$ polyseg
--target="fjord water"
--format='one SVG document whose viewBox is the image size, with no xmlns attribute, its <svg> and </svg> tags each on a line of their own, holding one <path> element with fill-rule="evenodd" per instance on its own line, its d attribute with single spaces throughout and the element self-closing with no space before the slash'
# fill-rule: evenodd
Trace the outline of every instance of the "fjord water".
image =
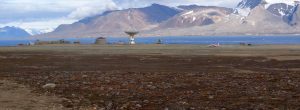
<svg viewBox="0 0 300 110">
<path fill-rule="evenodd" d="M 135 41 L 139 44 L 152 44 L 156 43 L 159 39 L 165 44 L 213 44 L 217 43 L 224 44 L 238 44 L 242 43 L 259 44 L 300 44 L 300 36 L 183 36 L 179 37 L 137 37 Z M 22 39 L 24 40 L 0 40 L 0 46 L 15 46 L 19 44 L 25 44 L 32 43 L 36 40 L 26 40 Z M 78 40 L 83 44 L 92 44 L 94 43 L 96 38 L 67 38 L 63 40 L 65 40 L 73 42 Z M 128 38 L 126 37 L 117 37 L 119 38 L 108 37 L 107 39 L 108 43 L 112 44 L 115 43 L 120 42 L 124 42 L 124 43 L 128 42 Z M 42 40 L 48 41 L 55 40 L 61 40 L 59 39 L 39 39 Z"/>
</svg>

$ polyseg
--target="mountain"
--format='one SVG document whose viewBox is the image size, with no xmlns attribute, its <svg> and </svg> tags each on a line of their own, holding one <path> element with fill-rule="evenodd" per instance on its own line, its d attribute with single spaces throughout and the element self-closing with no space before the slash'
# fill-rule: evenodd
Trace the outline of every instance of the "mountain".
<svg viewBox="0 0 300 110">
<path fill-rule="evenodd" d="M 62 25 L 58 27 L 55 31 L 47 34 L 39 35 L 41 36 L 45 36 L 68 37 L 83 37 L 81 36 L 97 37 L 107 35 L 107 33 L 113 36 L 114 35 L 118 36 L 123 34 L 125 32 L 123 31 L 134 30 L 147 30 L 157 26 L 160 23 L 172 17 L 181 12 L 180 10 L 173 8 L 157 4 L 152 4 L 151 6 L 143 8 L 135 8 L 123 10 L 110 11 L 98 16 L 91 17 L 81 20 L 80 21 L 70 25 Z"/>
<path fill-rule="evenodd" d="M 257 6 L 263 2 L 265 0 L 242 0 L 242 1 L 238 3 L 237 7 L 235 8 L 235 12 L 233 13 L 238 14 L 244 16 L 248 16 L 251 9 L 255 8 Z"/>
<path fill-rule="evenodd" d="M 198 26 L 208 25 L 213 24 L 222 21 L 223 18 L 233 12 L 233 10 L 229 8 L 218 7 L 212 6 L 198 6 L 193 5 L 189 6 L 179 6 L 185 10 L 187 10 L 171 18 L 165 22 L 161 23 L 159 27 L 162 28 L 180 28 Z"/>
<path fill-rule="evenodd" d="M 183 35 L 190 36 L 211 36 L 244 35 L 262 35 L 283 34 L 295 34 L 300 32 L 298 31 L 297 31 L 292 27 L 283 21 L 282 17 L 273 14 L 267 10 L 266 10 L 263 2 L 262 2 L 249 11 L 249 15 L 247 16 L 241 16 L 238 14 L 230 14 L 226 16 L 223 17 L 222 20 L 216 23 L 210 25 L 200 26 L 191 27 L 179 28 L 168 28 L 157 30 L 154 32 L 145 34 L 148 36 L 152 35 L 167 36 L 179 36 L 177 35 L 185 36 Z"/>
<path fill-rule="evenodd" d="M 207 7 L 206 6 L 192 5 L 181 5 L 176 7 L 183 10 L 191 10 L 203 7 Z"/>
<path fill-rule="evenodd" d="M 28 28 L 24 30 L 29 33 L 31 35 L 37 35 L 46 33 L 51 32 L 55 29 L 51 28 L 37 29 Z"/>
<path fill-rule="evenodd" d="M 254 32 L 255 31 L 261 33 L 276 33 L 283 30 L 277 30 L 280 29 L 288 29 L 289 26 L 284 22 L 281 16 L 277 16 L 265 9 L 265 8 L 264 4 L 260 4 L 260 5 L 251 10 L 251 11 L 249 15 L 246 19 L 246 23 L 251 25 Z M 251 33 L 253 33 L 252 31 Z"/>
<path fill-rule="evenodd" d="M 242 1 L 238 3 L 237 8 L 241 8 L 241 9 L 245 8 L 249 8 L 252 9 L 259 5 L 263 0 L 242 0 Z"/>
<path fill-rule="evenodd" d="M 268 3 L 264 0 L 244 0 L 240 2 L 235 9 L 235 12 L 234 13 L 244 16 L 248 16 L 250 13 L 250 11 L 261 4 L 268 4 Z M 273 4 L 269 4 L 270 5 L 267 8 L 268 11 L 275 15 L 279 16 L 283 16 L 287 14 L 288 14 L 288 12 L 294 7 L 285 3 L 275 3 Z"/>
<path fill-rule="evenodd" d="M 299 15 L 300 15 L 299 5 L 295 6 L 292 6 L 281 3 L 275 4 L 268 4 L 263 0 L 244 0 L 236 6 L 238 7 L 234 9 L 212 6 L 183 5 L 175 8 L 156 4 L 143 8 L 133 8 L 129 9 L 108 11 L 100 15 L 89 17 L 78 21 L 78 22 L 68 25 L 60 25 L 55 31 L 45 34 L 33 36 L 36 37 L 52 37 L 61 38 L 72 37 L 70 38 L 79 37 L 108 37 L 106 36 L 114 37 L 127 36 L 123 31 L 138 31 L 140 32 L 139 36 L 188 36 L 192 35 L 195 36 L 204 35 L 202 36 L 219 35 L 223 36 L 230 35 L 257 35 L 292 34 L 300 34 L 300 27 L 298 24 L 300 19 Z M 241 10 L 248 11 L 245 15 L 241 14 Z M 265 8 L 267 4 L 269 7 Z"/>
<path fill-rule="evenodd" d="M 292 9 L 294 7 L 285 3 L 274 3 L 276 4 L 272 4 L 266 9 L 269 11 L 274 14 L 278 16 L 284 16 L 288 14 L 289 14 L 289 13 Z"/>
<path fill-rule="evenodd" d="M 296 4 L 294 8 L 288 13 L 290 14 L 287 14 L 284 18 L 284 19 L 289 25 L 294 26 L 298 26 L 299 28 L 300 20 L 300 4 Z"/>
<path fill-rule="evenodd" d="M 6 26 L 7 27 L 0 28 L 0 38 L 22 38 L 32 36 L 24 30 L 20 28 L 16 27 L 12 27 Z"/>
</svg>

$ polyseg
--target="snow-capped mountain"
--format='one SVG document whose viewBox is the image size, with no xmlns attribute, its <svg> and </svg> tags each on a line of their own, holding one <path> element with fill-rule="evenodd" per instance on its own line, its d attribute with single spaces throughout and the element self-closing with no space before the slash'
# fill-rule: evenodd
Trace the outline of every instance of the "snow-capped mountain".
<svg viewBox="0 0 300 110">
<path fill-rule="evenodd" d="M 284 3 L 274 3 L 276 4 L 272 4 L 266 9 L 275 15 L 280 16 L 284 16 L 288 14 L 289 14 L 289 13 L 292 9 L 294 6 Z"/>
<path fill-rule="evenodd" d="M 46 28 L 44 29 L 25 29 L 25 31 L 31 35 L 37 35 L 47 33 L 54 31 L 54 29 L 52 28 Z"/>
<path fill-rule="evenodd" d="M 186 11 L 183 12 L 171 18 L 165 22 L 164 22 L 158 27 L 163 28 L 179 28 L 188 27 L 199 26 L 208 25 L 220 22 L 226 16 L 232 13 L 233 11 L 232 9 L 228 8 L 219 7 L 211 6 L 196 6 L 192 5 L 191 8 L 187 8 L 189 7 L 185 6 Z M 182 5 L 181 7 L 183 7 Z"/>
<path fill-rule="evenodd" d="M 296 4 L 293 8 L 284 18 L 284 19 L 289 25 L 294 26 L 299 26 L 300 20 L 300 4 L 298 4 L 300 3 Z"/>
<path fill-rule="evenodd" d="M 0 38 L 21 38 L 28 37 L 31 35 L 28 33 L 24 30 L 20 28 L 16 27 L 12 27 L 6 26 L 7 27 L 0 28 Z"/>
<path fill-rule="evenodd" d="M 263 3 L 267 3 L 263 0 L 243 0 L 239 3 L 238 4 L 236 8 L 235 7 L 235 12 L 233 13 L 238 14 L 242 16 L 248 16 L 250 12 L 250 10 L 254 8 L 260 4 Z"/>
<path fill-rule="evenodd" d="M 241 9 L 245 8 L 249 8 L 252 9 L 259 5 L 263 0 L 242 0 L 239 4 L 238 2 L 237 8 L 241 8 Z"/>
<path fill-rule="evenodd" d="M 265 9 L 265 6 L 262 4 L 259 5 L 252 9 L 249 15 L 245 18 L 248 24 L 252 25 L 258 28 L 261 27 L 273 27 L 271 26 L 275 27 L 281 25 L 279 26 L 283 26 L 287 25 L 287 24 L 283 22 L 282 18 L 279 16 L 277 16 Z"/>
<path fill-rule="evenodd" d="M 62 25 L 55 29 L 55 31 L 49 33 L 36 36 L 34 37 L 58 37 L 62 38 L 67 37 L 87 37 L 126 36 L 123 31 L 134 30 L 138 30 L 141 36 L 173 36 L 196 35 L 259 35 L 282 34 L 300 34 L 300 26 L 298 26 L 300 19 L 300 12 L 299 5 L 295 6 L 288 5 L 285 3 L 268 4 L 263 0 L 242 0 L 235 9 L 212 6 L 199 6 L 195 5 L 172 7 L 156 4 L 142 8 L 134 8 L 122 10 L 115 10 L 106 12 L 100 15 L 95 16 L 83 19 L 75 23 L 68 25 Z"/>
<path fill-rule="evenodd" d="M 273 14 L 279 16 L 285 16 L 290 11 L 293 7 L 292 5 L 285 3 L 269 3 L 264 0 L 244 0 L 240 2 L 235 9 L 234 13 L 245 17 L 249 15 L 251 11 L 251 10 L 260 5 L 263 4 L 266 9 Z"/>
</svg>

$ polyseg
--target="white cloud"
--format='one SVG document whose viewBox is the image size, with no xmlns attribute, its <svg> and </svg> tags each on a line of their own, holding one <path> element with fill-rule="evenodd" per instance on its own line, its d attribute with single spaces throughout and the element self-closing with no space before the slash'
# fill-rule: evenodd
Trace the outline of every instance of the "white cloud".
<svg viewBox="0 0 300 110">
<path fill-rule="evenodd" d="M 98 14 L 108 9 L 114 9 L 116 8 L 116 4 L 111 0 L 0 0 L 0 19 L 5 17 L 6 18 L 16 18 L 25 17 L 21 15 L 30 15 L 27 17 L 37 17 L 36 13 L 43 13 L 41 18 L 43 18 L 47 17 L 48 12 L 49 16 L 53 16 L 56 14 L 60 15 L 62 18 L 61 14 L 64 14 L 64 16 L 68 16 L 70 13 L 69 17 L 80 18 L 93 15 Z M 27 18 L 22 18 L 25 19 Z"/>
<path fill-rule="evenodd" d="M 115 3 L 124 8 L 133 7 L 141 7 L 149 5 L 153 3 L 157 3 L 170 6 L 187 5 L 194 4 L 206 6 L 220 6 L 234 8 L 241 0 L 113 0 Z M 292 2 L 296 0 L 266 0 L 267 2 L 272 3 L 290 3 L 288 4 L 294 3 Z"/>
<path fill-rule="evenodd" d="M 99 14 L 107 10 L 113 10 L 117 9 L 117 7 L 115 3 L 113 1 L 109 0 L 100 0 L 100 1 L 98 0 L 98 1 L 87 3 L 86 4 L 81 6 L 77 8 L 68 15 L 68 17 L 72 18 L 81 19 L 85 17 Z"/>
<path fill-rule="evenodd" d="M 242 1 L 240 0 L 114 0 L 116 3 L 124 8 L 133 7 L 141 7 L 149 5 L 153 3 L 157 3 L 170 6 L 187 5 L 194 4 L 208 6 L 217 6 L 232 7 L 236 6 L 238 2 Z"/>
<path fill-rule="evenodd" d="M 15 11 L 21 11 L 26 12 L 42 10 L 45 11 L 52 11 L 56 12 L 67 11 L 71 11 L 80 7 L 84 6 L 88 6 L 92 5 L 94 6 L 98 5 L 99 6 L 103 6 L 103 4 L 110 4 L 114 2 L 110 0 L 1 0 L 0 3 L 0 10 L 2 11 L 7 9 Z"/>
<path fill-rule="evenodd" d="M 23 28 L 28 31 L 35 30 L 40 30 L 46 32 L 51 31 L 58 26 L 62 24 L 70 24 L 81 19 L 85 17 L 94 15 L 102 13 L 104 11 L 112 9 L 116 9 L 116 4 L 111 0 L 0 0 L 0 27 L 9 26 L 15 26 Z"/>
</svg>

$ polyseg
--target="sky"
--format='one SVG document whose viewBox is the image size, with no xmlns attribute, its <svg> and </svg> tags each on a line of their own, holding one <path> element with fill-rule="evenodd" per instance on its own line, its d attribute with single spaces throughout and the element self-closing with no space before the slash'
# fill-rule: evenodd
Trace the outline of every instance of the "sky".
<svg viewBox="0 0 300 110">
<path fill-rule="evenodd" d="M 0 0 L 0 27 L 9 26 L 14 26 L 23 28 L 32 33 L 36 33 L 34 31 L 48 32 L 51 31 L 59 25 L 62 24 L 70 24 L 79 20 L 86 17 L 95 15 L 100 14 L 105 11 L 110 10 L 123 9 L 135 7 L 144 7 L 156 3 L 169 6 L 188 5 L 193 4 L 211 6 L 235 7 L 241 0 Z M 269 2 L 288 2 L 293 0 L 266 0 Z"/>
</svg>

